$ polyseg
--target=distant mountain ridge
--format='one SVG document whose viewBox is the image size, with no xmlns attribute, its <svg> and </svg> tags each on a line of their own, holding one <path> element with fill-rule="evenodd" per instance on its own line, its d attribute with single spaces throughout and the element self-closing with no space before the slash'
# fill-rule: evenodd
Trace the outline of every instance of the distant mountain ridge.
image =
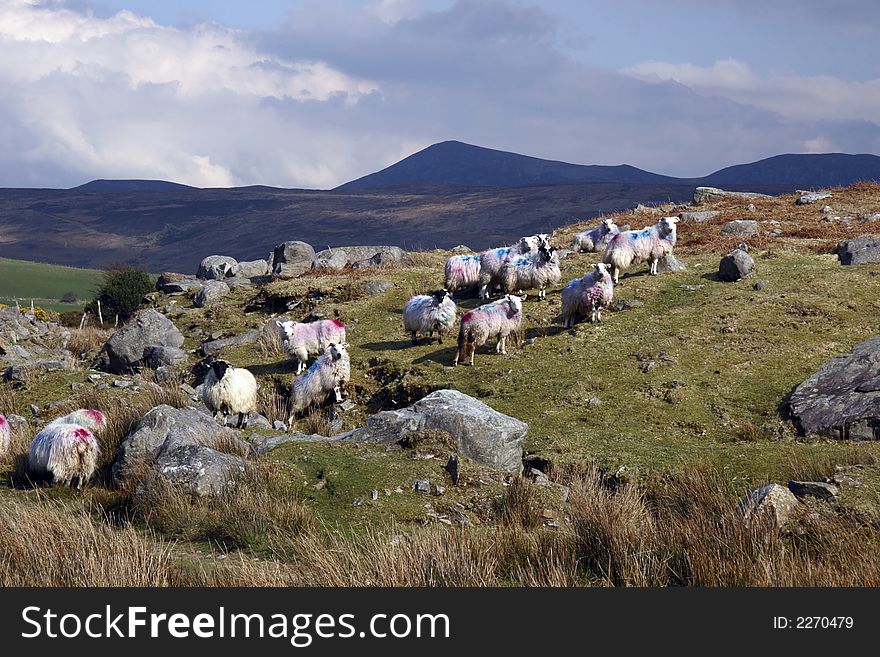
<svg viewBox="0 0 880 657">
<path fill-rule="evenodd" d="M 161 180 L 123 179 L 108 180 L 104 179 L 97 179 L 69 189 L 73 191 L 105 193 L 140 192 L 156 192 L 190 190 L 200 189 L 185 184 Z"/>
<path fill-rule="evenodd" d="M 821 154 L 784 154 L 749 163 L 727 167 L 706 176 L 695 178 L 678 178 L 654 173 L 631 166 L 581 165 L 543 159 L 476 146 L 456 141 L 444 141 L 426 148 L 382 170 L 338 186 L 334 191 L 361 191 L 411 186 L 474 187 L 515 187 L 562 184 L 603 183 L 698 185 L 742 187 L 753 185 L 812 186 L 845 186 L 861 181 L 880 180 L 880 157 L 868 154 L 854 155 L 837 153 Z"/>
</svg>

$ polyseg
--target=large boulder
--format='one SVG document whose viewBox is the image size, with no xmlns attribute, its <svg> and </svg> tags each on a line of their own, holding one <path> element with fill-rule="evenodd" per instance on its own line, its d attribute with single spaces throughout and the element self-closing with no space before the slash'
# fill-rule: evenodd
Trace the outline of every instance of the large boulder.
<svg viewBox="0 0 880 657">
<path fill-rule="evenodd" d="M 739 512 L 748 521 L 763 520 L 772 524 L 777 528 L 782 528 L 797 510 L 800 504 L 795 495 L 786 487 L 773 483 L 753 491 L 740 502 Z"/>
<path fill-rule="evenodd" d="M 239 335 L 223 338 L 202 343 L 199 348 L 199 353 L 204 356 L 213 355 L 218 353 L 223 349 L 232 346 L 240 346 L 257 342 L 263 334 L 262 329 L 252 329 Z"/>
<path fill-rule="evenodd" d="M 208 280 L 195 297 L 194 304 L 196 307 L 201 308 L 216 304 L 225 296 L 230 293 L 230 287 L 225 282 L 217 280 Z"/>
<path fill-rule="evenodd" d="M 757 236 L 759 232 L 758 223 L 754 220 L 735 220 L 726 223 L 721 229 L 721 234 L 726 236 L 749 237 Z"/>
<path fill-rule="evenodd" d="M 683 212 L 679 214 L 680 221 L 684 223 L 692 222 L 701 223 L 705 222 L 719 215 L 720 211 L 693 211 L 689 212 Z"/>
<path fill-rule="evenodd" d="M 458 452 L 479 464 L 507 472 L 518 474 L 522 472 L 522 443 L 528 431 L 528 425 L 522 421 L 500 413 L 480 401 L 455 390 L 446 389 L 434 392 L 406 408 L 384 411 L 369 417 L 364 427 L 340 436 L 347 440 L 395 443 L 409 433 L 426 429 L 439 429 L 447 432 L 456 440 Z"/>
<path fill-rule="evenodd" d="M 818 371 L 798 386 L 789 397 L 787 409 L 800 435 L 818 434 L 837 439 L 880 440 L 880 337 L 875 337 L 854 347 L 851 352 L 833 358 L 822 366 Z"/>
<path fill-rule="evenodd" d="M 156 465 L 160 474 L 173 484 L 193 495 L 202 496 L 220 495 L 234 487 L 238 478 L 245 472 L 248 463 L 239 457 L 217 451 L 209 447 L 195 444 L 176 444 L 161 450 L 156 459 Z"/>
<path fill-rule="evenodd" d="M 265 276 L 269 274 L 269 265 L 267 260 L 259 260 L 238 262 L 233 272 L 233 276 L 243 278 L 252 278 Z"/>
<path fill-rule="evenodd" d="M 722 258 L 719 265 L 719 277 L 722 281 L 729 282 L 734 282 L 742 279 L 750 274 L 754 266 L 754 259 L 743 249 L 738 248 L 733 251 Z"/>
<path fill-rule="evenodd" d="M 283 278 L 295 278 L 311 268 L 312 262 L 315 258 L 315 252 L 311 245 L 301 241 L 287 241 L 276 246 L 273 255 L 273 273 Z"/>
<path fill-rule="evenodd" d="M 407 255 L 405 251 L 399 247 L 395 246 L 346 246 L 343 247 L 349 263 L 363 262 L 365 263 L 379 254 L 384 254 L 378 258 L 383 259 L 388 262 L 405 263 L 407 259 Z M 330 258 L 334 251 L 327 249 L 316 254 L 315 258 L 320 260 Z"/>
<path fill-rule="evenodd" d="M 214 448 L 220 440 L 230 445 L 240 440 L 244 454 L 247 448 L 234 430 L 219 426 L 211 416 L 194 408 L 176 408 L 166 405 L 160 405 L 150 410 L 141 420 L 130 434 L 121 442 L 112 467 L 113 476 L 118 479 L 124 472 L 124 468 L 139 458 L 156 459 L 164 452 L 168 452 L 179 446 L 201 446 Z"/>
<path fill-rule="evenodd" d="M 876 235 L 863 235 L 856 238 L 842 242 L 838 246 L 838 256 L 842 265 L 854 265 L 874 263 L 880 262 L 880 236 Z"/>
<path fill-rule="evenodd" d="M 197 278 L 207 280 L 221 280 L 232 275 L 238 263 L 234 258 L 228 256 L 212 255 L 203 259 L 199 266 L 197 273 Z"/>
<path fill-rule="evenodd" d="M 348 256 L 346 251 L 337 249 L 330 254 L 326 252 L 317 255 L 315 259 L 312 263 L 312 268 L 343 269 L 348 263 Z M 322 255 L 326 253 L 328 255 Z"/>
<path fill-rule="evenodd" d="M 160 287 L 157 283 L 157 288 L 164 293 L 171 295 L 176 295 L 197 292 L 203 287 L 203 282 L 193 278 L 176 280 L 163 283 Z"/>
<path fill-rule="evenodd" d="M 796 201 L 796 205 L 801 205 L 812 204 L 831 197 L 833 195 L 829 192 L 809 192 L 801 195 Z"/>
<path fill-rule="evenodd" d="M 187 358 L 187 353 L 182 349 L 176 347 L 152 345 L 144 349 L 143 364 L 147 367 L 154 369 L 165 366 L 174 366 L 186 362 Z"/>
<path fill-rule="evenodd" d="M 668 254 L 659 260 L 657 266 L 657 273 L 670 273 L 686 271 L 686 265 L 673 254 Z"/>
<path fill-rule="evenodd" d="M 699 205 L 708 201 L 715 201 L 724 198 L 741 198 L 746 199 L 765 198 L 769 198 L 768 195 L 752 192 L 741 192 L 729 191 L 713 187 L 700 186 L 695 189 L 693 197 L 694 204 Z"/>
<path fill-rule="evenodd" d="M 181 348 L 184 342 L 184 336 L 169 319 L 154 309 L 149 309 L 140 312 L 122 328 L 113 333 L 103 347 L 98 358 L 98 368 L 113 373 L 123 373 L 139 367 L 142 363 L 146 348 L 153 346 L 159 346 Z"/>
</svg>

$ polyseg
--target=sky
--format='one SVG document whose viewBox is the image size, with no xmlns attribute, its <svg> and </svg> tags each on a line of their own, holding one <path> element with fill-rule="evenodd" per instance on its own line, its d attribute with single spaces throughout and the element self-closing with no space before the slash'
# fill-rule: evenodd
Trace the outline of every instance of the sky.
<svg viewBox="0 0 880 657">
<path fill-rule="evenodd" d="M 658 173 L 688 177 L 782 153 L 880 153 L 880 4 L 874 0 L 545 0 L 236 0 L 0 0 L 0 187 L 71 187 L 95 178 L 151 178 L 209 187 L 258 184 L 325 189 L 380 169 L 435 142 L 451 139 L 540 157 L 585 164 L 629 164 Z"/>
</svg>

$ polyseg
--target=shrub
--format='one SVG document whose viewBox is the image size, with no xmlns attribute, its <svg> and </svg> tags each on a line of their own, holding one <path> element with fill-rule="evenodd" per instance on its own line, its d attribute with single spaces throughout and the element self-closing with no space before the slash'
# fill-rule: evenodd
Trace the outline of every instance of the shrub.
<svg viewBox="0 0 880 657">
<path fill-rule="evenodd" d="M 75 293 L 71 291 L 67 291 L 69 292 L 64 293 L 59 300 L 61 303 L 72 304 L 77 302 L 77 297 Z"/>
<path fill-rule="evenodd" d="M 153 290 L 153 280 L 149 273 L 129 266 L 122 268 L 113 268 L 105 271 L 102 283 L 93 300 L 88 307 L 89 311 L 97 315 L 97 304 L 100 300 L 102 314 L 106 322 L 111 322 L 117 314 L 121 321 L 125 321 L 133 315 L 140 305 L 143 297 Z"/>
</svg>

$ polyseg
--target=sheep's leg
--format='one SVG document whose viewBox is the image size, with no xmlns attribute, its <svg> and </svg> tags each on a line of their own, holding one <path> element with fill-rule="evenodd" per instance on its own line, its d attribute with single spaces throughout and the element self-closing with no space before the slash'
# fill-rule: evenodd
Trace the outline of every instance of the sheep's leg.
<svg viewBox="0 0 880 657">
<path fill-rule="evenodd" d="M 341 393 L 341 388 L 340 386 L 336 386 L 333 391 L 335 395 L 335 399 L 336 403 L 339 403 L 343 401 L 342 392 Z"/>
<path fill-rule="evenodd" d="M 473 368 L 474 364 L 474 357 L 475 353 L 476 345 L 475 343 L 471 343 L 469 346 L 470 358 L 470 364 Z"/>
<path fill-rule="evenodd" d="M 77 490 L 81 490 L 82 488 L 83 483 L 83 479 L 82 475 L 81 475 L 77 477 Z"/>
<path fill-rule="evenodd" d="M 616 265 L 612 265 L 612 269 L 614 284 L 617 285 L 618 283 L 619 273 L 619 269 Z"/>
<path fill-rule="evenodd" d="M 453 361 L 452 366 L 455 367 L 457 366 L 461 352 L 461 348 L 459 347 L 456 351 Z"/>
<path fill-rule="evenodd" d="M 649 261 L 649 271 L 650 275 L 657 275 L 657 270 L 658 260 L 654 259 L 653 259 Z"/>
<path fill-rule="evenodd" d="M 417 343 L 417 335 L 416 331 L 411 331 L 411 341 L 412 345 L 416 345 Z"/>
</svg>

